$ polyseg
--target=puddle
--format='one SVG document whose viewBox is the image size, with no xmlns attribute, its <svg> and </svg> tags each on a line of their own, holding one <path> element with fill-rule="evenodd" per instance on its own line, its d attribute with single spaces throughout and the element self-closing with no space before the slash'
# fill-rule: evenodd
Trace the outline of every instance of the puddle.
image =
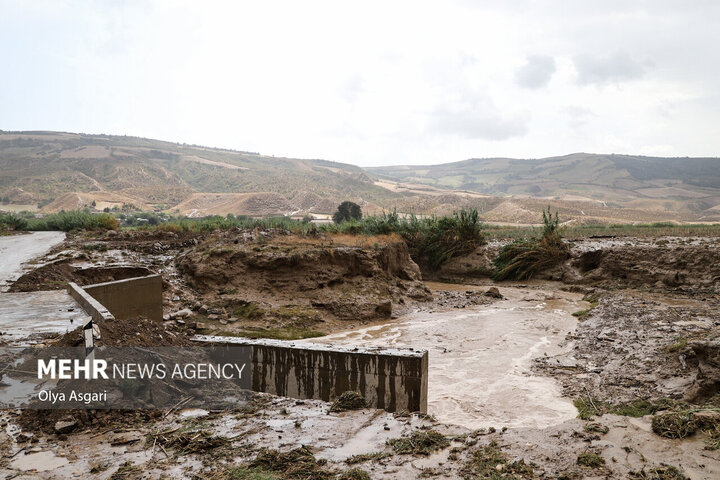
<svg viewBox="0 0 720 480">
<path fill-rule="evenodd" d="M 480 306 L 459 310 L 413 313 L 389 323 L 326 336 L 322 339 L 331 343 L 370 346 L 422 348 L 429 350 L 429 412 L 441 422 L 460 425 L 470 428 L 507 427 L 545 428 L 573 418 L 578 414 L 570 399 L 562 398 L 560 385 L 552 378 L 534 375 L 531 371 L 532 359 L 546 354 L 550 356 L 565 352 L 557 345 L 577 326 L 577 320 L 570 313 L 587 307 L 578 294 L 501 286 L 501 292 L 508 298 L 488 306 Z M 479 287 L 452 286 L 451 288 L 474 289 Z"/>
<path fill-rule="evenodd" d="M 66 458 L 58 457 L 51 451 L 44 451 L 41 452 L 18 455 L 10 464 L 10 468 L 23 471 L 35 471 L 42 472 L 56 469 L 69 464 L 69 462 Z"/>
</svg>

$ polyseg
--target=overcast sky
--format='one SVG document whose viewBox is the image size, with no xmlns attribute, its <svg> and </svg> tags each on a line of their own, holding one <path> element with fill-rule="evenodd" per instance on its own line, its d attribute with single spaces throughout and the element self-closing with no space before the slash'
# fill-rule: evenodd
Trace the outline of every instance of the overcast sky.
<svg viewBox="0 0 720 480">
<path fill-rule="evenodd" d="M 475 157 L 541 157 L 581 151 L 676 156 L 720 156 L 720 1 L 664 0 L 632 1 L 389 1 L 230 1 L 0 1 L 0 130 L 42 129 L 92 133 L 123 134 L 302 158 L 322 158 L 362 165 L 441 163 Z"/>
</svg>

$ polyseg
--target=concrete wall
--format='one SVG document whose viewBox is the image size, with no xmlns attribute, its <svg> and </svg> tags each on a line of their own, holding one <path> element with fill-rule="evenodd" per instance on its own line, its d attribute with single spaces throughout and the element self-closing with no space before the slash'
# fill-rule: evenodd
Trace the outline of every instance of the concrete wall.
<svg viewBox="0 0 720 480">
<path fill-rule="evenodd" d="M 83 288 L 72 282 L 69 282 L 67 290 L 68 292 L 92 318 L 96 322 L 110 321 L 115 320 L 114 316 L 100 303 L 86 292 Z"/>
<path fill-rule="evenodd" d="M 153 320 L 162 321 L 163 312 L 162 305 L 162 280 L 160 274 L 84 286 L 83 289 L 109 311 L 116 319 L 121 320 L 142 316 Z"/>
<path fill-rule="evenodd" d="M 310 343 L 228 337 L 195 336 L 197 342 L 248 345 L 253 347 L 252 378 L 253 390 L 300 399 L 317 399 L 332 401 L 348 390 L 358 391 L 371 407 L 394 411 L 406 410 L 427 413 L 428 367 L 428 352 L 409 349 L 383 349 L 322 345 Z"/>
</svg>

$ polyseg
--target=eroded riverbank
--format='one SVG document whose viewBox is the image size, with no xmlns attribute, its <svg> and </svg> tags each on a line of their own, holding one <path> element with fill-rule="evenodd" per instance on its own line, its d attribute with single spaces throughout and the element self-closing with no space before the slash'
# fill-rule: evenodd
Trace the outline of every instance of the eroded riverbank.
<svg viewBox="0 0 720 480">
<path fill-rule="evenodd" d="M 582 287 L 550 281 L 492 284 L 485 279 L 471 278 L 473 285 L 425 283 L 433 293 L 433 300 L 415 302 L 393 290 L 390 317 L 379 321 L 331 320 L 293 310 L 290 322 L 303 321 L 335 333 L 307 341 L 422 348 L 430 350 L 430 417 L 370 410 L 329 412 L 329 403 L 257 395 L 233 412 L 56 412 L 32 414 L 5 411 L 0 422 L 0 473 L 21 478 L 124 478 L 245 479 L 263 470 L 248 466 L 271 449 L 286 453 L 306 444 L 312 453 L 312 477 L 296 477 L 283 470 L 265 472 L 261 478 L 339 478 L 342 473 L 358 466 L 375 479 L 418 478 L 483 478 L 484 465 L 505 478 L 681 478 L 704 479 L 720 478 L 720 455 L 709 447 L 709 433 L 700 429 L 688 439 L 665 439 L 652 430 L 653 411 L 638 417 L 593 411 L 589 420 L 579 420 L 573 401 L 619 402 L 668 396 L 678 403 L 703 371 L 706 391 L 712 392 L 714 359 L 709 353 L 718 328 L 718 299 L 709 283 L 698 294 L 688 283 L 669 289 L 668 282 L 652 278 L 646 290 L 626 288 L 610 263 L 613 247 L 632 251 L 632 243 L 593 241 L 590 251 L 609 251 L 592 271 L 615 275 L 601 286 L 585 281 Z M 224 238 L 221 252 L 211 243 L 201 245 L 193 238 L 139 236 L 125 235 L 120 240 L 116 235 L 87 242 L 80 238 L 56 247 L 52 257 L 82 263 L 83 268 L 121 264 L 157 269 L 165 278 L 165 310 L 191 307 L 194 317 L 224 330 L 228 323 L 273 334 L 276 309 L 288 307 L 264 301 L 256 290 L 246 304 L 268 309 L 260 317 L 239 318 L 199 312 L 192 305 L 199 300 L 240 302 L 242 290 L 197 294 L 175 268 L 172 258 L 191 247 L 195 254 L 231 258 L 231 238 Z M 422 452 L 404 453 L 391 440 L 421 438 L 429 432 L 435 432 L 448 442 Z M 334 288 L 333 295 L 343 294 L 343 277 L 357 273 L 344 266 L 324 288 Z M 271 244 L 261 234 L 257 236 L 259 259 L 275 259 Z M 678 245 L 654 244 L 669 269 L 671 250 L 683 247 Z M 189 318 L 165 321 L 164 328 L 182 332 Z M 396 281 L 372 267 L 373 282 Z M 483 295 L 490 285 L 499 287 L 503 300 Z M 649 246 L 642 249 L 644 268 L 650 266 Z M 270 267 L 262 273 L 273 289 Z M 57 422 L 71 423 L 72 427 L 60 432 Z M 42 286 L 45 275 L 28 276 Z M 702 264 L 695 262 L 691 268 L 701 273 Z M 358 277 L 346 285 L 361 285 Z"/>
</svg>

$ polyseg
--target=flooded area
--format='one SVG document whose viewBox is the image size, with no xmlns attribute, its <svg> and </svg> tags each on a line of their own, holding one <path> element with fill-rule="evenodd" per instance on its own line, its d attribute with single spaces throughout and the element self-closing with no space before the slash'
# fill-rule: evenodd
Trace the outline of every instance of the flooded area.
<svg viewBox="0 0 720 480">
<path fill-rule="evenodd" d="M 554 379 L 535 375 L 530 371 L 533 359 L 540 356 L 551 356 L 563 353 L 559 343 L 576 328 L 577 320 L 571 313 L 587 307 L 580 294 L 526 287 L 504 287 L 501 291 L 506 298 L 491 305 L 458 309 L 411 313 L 392 322 L 327 336 L 322 340 L 337 344 L 392 347 L 410 347 L 429 350 L 429 412 L 442 422 L 471 428 L 508 427 L 544 428 L 574 418 L 578 413 L 569 399 L 562 396 L 560 387 Z M 444 289 L 480 290 L 484 287 L 427 283 L 432 290 Z"/>
<path fill-rule="evenodd" d="M 46 338 L 46 334 L 63 333 L 74 329 L 82 324 L 82 320 L 88 316 L 74 299 L 65 290 L 59 291 L 47 291 L 20 293 L 0 293 L 0 330 L 3 340 L 15 343 L 20 340 L 33 337 Z"/>
<path fill-rule="evenodd" d="M 28 234 L 6 236 L 0 237 L 0 292 L 5 291 L 9 283 L 19 277 L 22 272 L 22 265 L 27 262 L 48 252 L 52 247 L 61 243 L 65 238 L 65 232 L 33 232 Z"/>
<path fill-rule="evenodd" d="M 48 333 L 64 333 L 77 327 L 87 315 L 72 297 L 64 291 L 45 291 L 22 293 L 8 293 L 4 291 L 10 283 L 23 273 L 26 263 L 47 253 L 50 249 L 64 240 L 65 232 L 34 232 L 29 234 L 0 237 L 0 332 L 4 341 L 22 345 L 32 342 L 32 336 L 46 337 Z"/>
</svg>

